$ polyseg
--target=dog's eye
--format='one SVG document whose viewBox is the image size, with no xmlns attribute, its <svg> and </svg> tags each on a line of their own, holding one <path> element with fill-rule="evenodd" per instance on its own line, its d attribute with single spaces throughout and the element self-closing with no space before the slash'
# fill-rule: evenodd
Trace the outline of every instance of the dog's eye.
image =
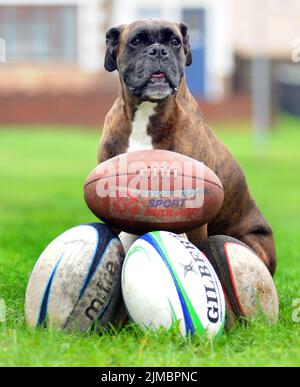
<svg viewBox="0 0 300 387">
<path fill-rule="evenodd" d="M 179 46 L 180 44 L 181 43 L 179 39 L 175 37 L 176 38 L 172 38 L 170 42 L 171 44 L 175 46 Z"/>
<path fill-rule="evenodd" d="M 135 37 L 135 38 L 131 40 L 130 44 L 133 46 L 137 46 L 141 43 L 141 39 L 139 37 Z"/>
</svg>

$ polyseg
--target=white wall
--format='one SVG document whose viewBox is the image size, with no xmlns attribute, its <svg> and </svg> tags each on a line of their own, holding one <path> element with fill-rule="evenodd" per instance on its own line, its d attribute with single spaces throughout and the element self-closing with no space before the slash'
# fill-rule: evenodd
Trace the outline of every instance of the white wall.
<svg viewBox="0 0 300 387">
<path fill-rule="evenodd" d="M 293 42 L 300 37 L 300 0 L 272 0 L 262 2 L 258 0 L 243 0 L 242 5 L 240 0 L 234 0 L 235 17 L 234 18 L 234 45 L 237 53 L 245 58 L 250 59 L 256 55 L 268 55 L 275 59 L 282 60 L 290 60 Z M 259 7 L 259 13 L 256 11 Z"/>
<path fill-rule="evenodd" d="M 209 85 L 208 98 L 212 100 L 217 100 L 222 98 L 225 92 L 223 79 L 230 76 L 233 72 L 234 62 L 233 35 L 233 19 L 232 0 L 216 0 L 211 2 L 208 8 L 208 14 L 206 30 L 208 31 L 207 42 L 207 60 L 206 64 L 207 68 L 207 73 Z"/>
<path fill-rule="evenodd" d="M 78 42 L 79 64 L 85 71 L 94 72 L 102 70 L 103 66 L 105 47 L 105 42 L 104 31 L 101 30 L 101 24 L 105 21 L 105 16 L 101 10 L 101 0 L 80 1 L 78 16 Z"/>
</svg>

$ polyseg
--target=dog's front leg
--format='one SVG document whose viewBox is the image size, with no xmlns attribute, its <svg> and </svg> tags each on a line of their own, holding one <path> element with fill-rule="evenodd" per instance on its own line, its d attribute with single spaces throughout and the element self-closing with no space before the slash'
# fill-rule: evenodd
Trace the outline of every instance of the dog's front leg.
<svg viewBox="0 0 300 387">
<path fill-rule="evenodd" d="M 269 270 L 272 275 L 274 275 L 276 268 L 276 255 L 274 247 L 274 242 L 272 234 L 265 234 L 258 232 L 254 233 L 251 233 L 240 236 L 239 240 L 243 242 L 248 246 L 253 249 L 256 253 L 265 264 Z"/>
<path fill-rule="evenodd" d="M 203 227 L 197 228 L 186 233 L 189 241 L 197 247 L 199 246 L 201 242 L 205 240 L 208 236 L 208 234 L 207 225 L 204 225 Z"/>
</svg>

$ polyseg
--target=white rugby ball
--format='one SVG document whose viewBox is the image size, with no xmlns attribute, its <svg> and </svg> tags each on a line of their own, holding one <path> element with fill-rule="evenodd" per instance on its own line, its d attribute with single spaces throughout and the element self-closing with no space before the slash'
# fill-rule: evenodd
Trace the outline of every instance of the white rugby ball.
<svg viewBox="0 0 300 387">
<path fill-rule="evenodd" d="M 25 303 L 25 310 L 26 320 L 29 326 L 35 327 L 39 326 L 70 330 L 75 329 L 85 332 L 108 324 L 108 323 L 117 324 L 126 319 L 126 314 L 122 298 L 120 282 L 122 266 L 125 254 L 121 242 L 106 224 L 93 223 L 78 226 L 66 231 L 52 242 L 43 252 L 35 265 L 30 277 L 26 292 Z"/>
<path fill-rule="evenodd" d="M 205 256 L 192 244 L 185 238 L 169 232 L 161 231 L 155 231 L 144 235 L 133 244 L 126 255 L 122 271 L 122 291 L 127 311 L 132 320 L 143 328 L 157 329 L 161 327 L 169 329 L 179 320 L 179 330 L 183 336 L 196 333 L 205 333 L 210 337 L 221 334 L 225 320 L 225 305 L 224 296 L 220 282 L 213 268 Z"/>
</svg>

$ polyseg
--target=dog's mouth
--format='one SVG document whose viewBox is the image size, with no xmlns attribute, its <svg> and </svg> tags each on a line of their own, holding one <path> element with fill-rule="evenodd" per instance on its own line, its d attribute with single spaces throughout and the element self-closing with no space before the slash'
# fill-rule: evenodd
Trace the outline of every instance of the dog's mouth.
<svg viewBox="0 0 300 387">
<path fill-rule="evenodd" d="M 167 85 L 172 89 L 177 92 L 177 88 L 176 90 L 175 86 L 171 80 L 164 72 L 158 71 L 154 73 L 153 73 L 149 79 L 147 83 L 147 84 L 158 85 L 156 86 L 163 85 Z"/>
<path fill-rule="evenodd" d="M 173 94 L 178 90 L 172 82 L 165 73 L 160 71 L 157 71 L 151 75 L 143 84 L 136 88 L 128 86 L 130 92 L 134 95 L 142 98 L 146 100 L 161 100 L 166 98 Z"/>
<path fill-rule="evenodd" d="M 149 81 L 150 82 L 154 84 L 156 84 L 158 82 L 162 82 L 166 83 L 168 82 L 166 77 L 165 73 L 158 71 L 154 73 L 153 73 L 150 78 Z"/>
</svg>

